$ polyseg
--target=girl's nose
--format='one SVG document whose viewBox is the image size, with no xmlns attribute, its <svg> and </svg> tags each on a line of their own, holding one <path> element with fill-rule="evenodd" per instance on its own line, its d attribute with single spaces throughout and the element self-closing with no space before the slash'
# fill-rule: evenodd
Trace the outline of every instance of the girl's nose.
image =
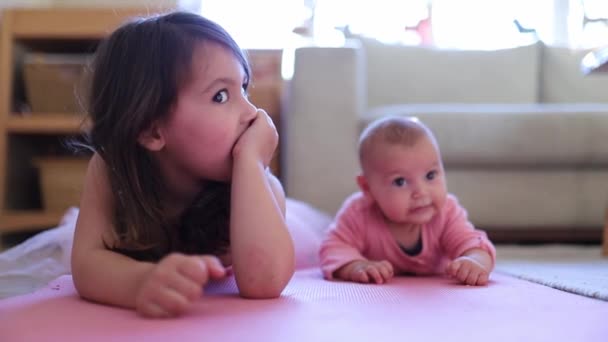
<svg viewBox="0 0 608 342">
<path fill-rule="evenodd" d="M 257 115 L 258 108 L 253 104 L 250 101 L 246 96 L 243 96 L 242 120 L 244 122 L 249 122 L 255 119 Z"/>
</svg>

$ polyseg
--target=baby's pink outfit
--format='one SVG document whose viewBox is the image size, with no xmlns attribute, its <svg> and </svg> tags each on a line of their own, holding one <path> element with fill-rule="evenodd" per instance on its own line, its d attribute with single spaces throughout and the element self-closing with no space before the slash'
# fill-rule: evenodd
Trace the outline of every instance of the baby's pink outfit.
<svg viewBox="0 0 608 342">
<path fill-rule="evenodd" d="M 419 275 L 443 274 L 448 263 L 468 250 L 474 248 L 480 248 L 488 252 L 494 263 L 495 259 L 495 249 L 484 231 L 476 230 L 468 220 L 466 210 L 460 206 L 456 197 L 450 194 L 440 212 L 428 223 L 423 226 L 421 232 L 422 250 L 413 257 L 405 253 L 391 233 L 380 210 L 374 202 L 364 196 L 360 191 L 349 197 L 344 203 L 331 225 L 327 236 L 320 247 L 321 268 L 326 279 L 332 279 L 334 271 L 351 261 L 363 259 L 378 261 L 387 260 L 392 264 L 395 274 L 408 273 Z"/>
</svg>

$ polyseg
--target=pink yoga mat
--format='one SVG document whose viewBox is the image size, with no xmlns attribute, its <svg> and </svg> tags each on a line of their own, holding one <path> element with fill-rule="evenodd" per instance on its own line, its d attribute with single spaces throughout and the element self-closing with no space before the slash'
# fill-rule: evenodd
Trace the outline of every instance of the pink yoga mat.
<svg viewBox="0 0 608 342">
<path fill-rule="evenodd" d="M 608 342 L 608 303 L 564 292 L 540 285 L 494 273 L 488 287 L 471 287 L 458 284 L 447 278 L 399 277 L 385 285 L 369 285 L 324 281 L 317 269 L 298 271 L 280 298 L 273 300 L 246 300 L 237 296 L 233 278 L 209 285 L 205 295 L 190 313 L 177 319 L 149 320 L 141 318 L 131 311 L 91 303 L 78 299 L 70 276 L 60 277 L 38 292 L 0 301 L 0 341 L 220 341 L 468 341 L 569 341 Z"/>
</svg>

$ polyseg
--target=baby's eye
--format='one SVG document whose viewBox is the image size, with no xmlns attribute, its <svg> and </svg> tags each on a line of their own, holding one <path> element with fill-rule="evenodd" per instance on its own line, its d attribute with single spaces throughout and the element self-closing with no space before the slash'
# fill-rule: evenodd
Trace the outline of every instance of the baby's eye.
<svg viewBox="0 0 608 342">
<path fill-rule="evenodd" d="M 246 83 L 243 83 L 242 85 L 242 89 L 241 91 L 243 95 L 247 96 L 248 94 L 248 85 L 250 84 Z"/>
<path fill-rule="evenodd" d="M 215 94 L 213 98 L 213 101 L 219 103 L 225 103 L 228 99 L 228 91 L 225 89 L 224 89 Z"/>
<path fill-rule="evenodd" d="M 437 171 L 434 170 L 429 172 L 426 175 L 426 179 L 429 180 L 433 180 L 437 175 Z"/>
<path fill-rule="evenodd" d="M 400 177 L 393 180 L 393 184 L 399 187 L 401 187 L 405 185 L 406 184 L 406 180 L 402 177 Z"/>
</svg>

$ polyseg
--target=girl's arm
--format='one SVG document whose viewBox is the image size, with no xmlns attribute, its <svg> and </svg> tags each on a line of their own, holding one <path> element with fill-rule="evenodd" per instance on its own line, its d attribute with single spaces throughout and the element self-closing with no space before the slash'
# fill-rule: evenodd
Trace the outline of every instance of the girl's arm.
<svg viewBox="0 0 608 342">
<path fill-rule="evenodd" d="M 150 317 L 167 317 L 177 315 L 187 310 L 189 306 L 201 296 L 203 286 L 209 278 L 218 278 L 224 276 L 224 269 L 216 258 L 209 256 L 188 256 L 180 254 L 172 254 L 162 259 L 158 264 L 136 261 L 121 254 L 106 249 L 104 241 L 110 246 L 113 241 L 110 232 L 112 228 L 112 197 L 106 167 L 100 156 L 95 154 L 91 160 L 86 174 L 79 215 L 77 222 L 71 259 L 73 280 L 80 296 L 89 300 L 106 304 L 136 309 L 140 314 Z"/>
<path fill-rule="evenodd" d="M 78 219 L 76 225 L 71 261 L 73 278 L 78 293 L 84 298 L 94 301 L 118 306 L 135 308 L 135 293 L 145 274 L 153 268 L 153 264 L 149 263 L 138 262 L 120 254 L 107 250 L 104 245 L 103 240 L 111 244 L 110 234 L 109 233 L 112 226 L 112 200 L 108 178 L 105 168 L 105 164 L 98 154 L 94 154 L 89 164 L 85 178 Z"/>
<path fill-rule="evenodd" d="M 295 267 L 294 246 L 285 221 L 285 199 L 282 187 L 277 179 L 266 171 L 264 164 L 254 158 L 243 157 L 235 159 L 232 182 L 232 195 L 230 229 L 231 249 L 234 273 L 240 293 L 243 297 L 252 298 L 271 298 L 278 297 L 293 275 Z"/>
<path fill-rule="evenodd" d="M 241 136 L 233 149 L 233 166 L 232 175 L 230 233 L 232 264 L 238 288 L 241 295 L 248 298 L 269 298 L 278 297 L 293 275 L 295 268 L 295 259 L 293 242 L 286 225 L 285 216 L 285 198 L 280 182 L 266 170 L 278 142 L 278 135 L 270 117 L 262 110 L 258 110 L 256 118 Z"/>
</svg>

